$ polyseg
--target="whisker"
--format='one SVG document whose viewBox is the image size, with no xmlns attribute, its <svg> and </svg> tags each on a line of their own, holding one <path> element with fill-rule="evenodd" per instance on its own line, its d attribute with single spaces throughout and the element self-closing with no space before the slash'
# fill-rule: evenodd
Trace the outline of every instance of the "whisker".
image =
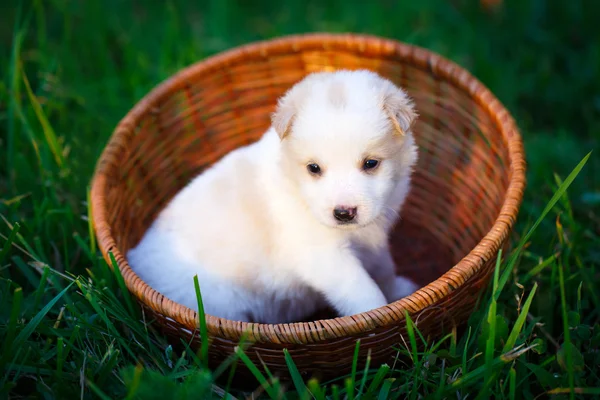
<svg viewBox="0 0 600 400">
<path fill-rule="evenodd" d="M 393 216 L 400 216 L 400 213 L 395 209 L 388 206 L 384 206 L 383 210 L 388 213 L 392 215 Z"/>
</svg>

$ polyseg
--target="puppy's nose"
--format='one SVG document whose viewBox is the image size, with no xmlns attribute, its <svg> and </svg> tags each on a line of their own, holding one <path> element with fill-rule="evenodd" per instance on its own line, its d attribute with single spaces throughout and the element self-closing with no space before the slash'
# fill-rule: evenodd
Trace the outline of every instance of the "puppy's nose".
<svg viewBox="0 0 600 400">
<path fill-rule="evenodd" d="M 355 207 L 349 208 L 351 207 L 336 207 L 333 212 L 335 219 L 342 222 L 348 222 L 352 221 L 355 217 L 357 212 L 357 208 Z"/>
</svg>

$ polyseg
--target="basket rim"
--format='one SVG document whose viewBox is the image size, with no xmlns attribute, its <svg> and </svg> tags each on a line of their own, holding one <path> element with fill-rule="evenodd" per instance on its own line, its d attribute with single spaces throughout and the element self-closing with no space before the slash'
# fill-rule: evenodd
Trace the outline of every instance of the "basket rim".
<svg viewBox="0 0 600 400">
<path fill-rule="evenodd" d="M 267 58 L 272 55 L 311 50 L 333 50 L 352 53 L 375 52 L 379 58 L 392 58 L 422 69 L 466 92 L 481 106 L 497 127 L 508 150 L 509 170 L 509 182 L 501 208 L 491 228 L 465 256 L 441 276 L 422 287 L 411 295 L 382 307 L 355 315 L 315 321 L 278 324 L 249 323 L 229 320 L 206 314 L 208 335 L 234 341 L 244 338 L 255 343 L 310 344 L 367 333 L 375 329 L 396 326 L 405 319 L 405 313 L 416 315 L 443 299 L 461 286 L 493 257 L 507 238 L 516 221 L 526 184 L 525 172 L 526 168 L 522 139 L 513 117 L 488 88 L 461 66 L 432 51 L 415 45 L 373 35 L 350 33 L 305 33 L 276 37 L 239 46 L 198 61 L 182 69 L 156 86 L 138 101 L 118 123 L 98 160 L 91 184 L 91 204 L 92 222 L 103 257 L 113 269 L 110 253 L 114 256 L 127 287 L 141 303 L 192 332 L 198 330 L 198 313 L 170 299 L 154 290 L 136 275 L 117 246 L 107 219 L 105 194 L 108 189 L 107 176 L 123 149 L 123 145 L 138 120 L 172 92 L 185 86 L 189 77 L 210 72 L 250 58 L 254 59 Z"/>
</svg>

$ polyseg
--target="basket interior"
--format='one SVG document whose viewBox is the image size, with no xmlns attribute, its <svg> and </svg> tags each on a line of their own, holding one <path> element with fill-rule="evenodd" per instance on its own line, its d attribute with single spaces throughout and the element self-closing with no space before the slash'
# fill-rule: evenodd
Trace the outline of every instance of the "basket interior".
<svg viewBox="0 0 600 400">
<path fill-rule="evenodd" d="M 418 166 L 413 178 L 413 188 L 401 213 L 402 218 L 390 239 L 393 254 L 400 273 L 424 285 L 438 278 L 472 250 L 491 228 L 499 213 L 510 179 L 508 150 L 498 130 L 498 123 L 463 90 L 446 81 L 437 79 L 429 70 L 404 63 L 400 60 L 362 55 L 351 52 L 322 50 L 283 54 L 271 54 L 267 57 L 247 57 L 242 61 L 209 67 L 187 74 L 169 93 L 154 100 L 136 117 L 122 145 L 116 166 L 108 176 L 106 197 L 107 217 L 117 246 L 123 255 L 138 242 L 157 214 L 176 193 L 194 176 L 232 150 L 257 140 L 267 128 L 278 97 L 307 74 L 313 71 L 366 68 L 375 71 L 406 89 L 415 102 L 419 115 L 414 131 L 420 151 Z"/>
</svg>

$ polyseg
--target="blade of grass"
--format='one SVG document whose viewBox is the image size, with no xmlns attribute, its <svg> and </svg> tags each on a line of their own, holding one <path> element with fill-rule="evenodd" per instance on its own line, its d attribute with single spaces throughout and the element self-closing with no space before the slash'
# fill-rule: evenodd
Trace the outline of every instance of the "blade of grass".
<svg viewBox="0 0 600 400">
<path fill-rule="evenodd" d="M 63 337 L 59 337 L 57 338 L 56 347 L 57 351 L 56 362 L 56 369 L 57 375 L 59 378 L 62 376 L 65 357 L 64 356 L 64 341 Z"/>
<path fill-rule="evenodd" d="M 410 344 L 410 349 L 405 349 L 409 351 L 410 357 L 412 360 L 413 364 L 417 364 L 419 357 L 417 346 L 417 339 L 415 335 L 414 326 L 413 322 L 408 313 L 408 311 L 404 310 L 404 318 L 406 321 L 406 333 L 408 336 L 408 340 Z"/>
<path fill-rule="evenodd" d="M 249 358 L 239 347 L 236 351 L 239 357 L 261 385 L 270 397 L 272 399 L 278 399 L 277 393 L 274 389 L 269 383 L 266 378 Z"/>
<path fill-rule="evenodd" d="M 198 314 L 200 330 L 201 340 L 201 359 L 203 363 L 205 368 L 208 368 L 208 353 L 209 343 L 207 331 L 206 318 L 204 310 L 200 287 L 198 277 L 196 274 L 193 279 L 198 305 Z"/>
<path fill-rule="evenodd" d="M 356 377 L 360 345 L 360 339 L 356 341 L 353 357 L 352 363 L 351 374 L 349 379 L 349 383 L 347 382 L 346 386 L 347 394 L 348 398 L 354 398 L 354 390 L 356 383 Z"/>
<path fill-rule="evenodd" d="M 446 386 L 446 380 L 445 365 L 446 361 L 442 359 L 442 364 L 441 368 L 439 381 L 438 388 L 436 392 L 435 398 L 443 398 L 443 394 Z"/>
<path fill-rule="evenodd" d="M 239 359 L 237 352 L 234 352 L 223 362 L 213 371 L 213 375 L 214 379 L 216 379 L 231 366 L 234 370 Z M 248 336 L 250 331 L 245 330 L 242 334 L 240 339 L 238 343 L 238 348 L 242 350 L 242 351 L 246 351 L 250 344 L 247 341 Z M 227 389 L 226 392 L 230 392 Z"/>
<path fill-rule="evenodd" d="M 332 396 L 333 400 L 339 400 L 340 398 L 340 393 L 338 385 L 333 384 L 331 388 L 332 392 Z"/>
<path fill-rule="evenodd" d="M 354 392 L 354 387 L 353 382 L 351 377 L 349 377 L 345 379 L 344 383 L 344 387 L 346 394 L 346 399 L 355 399 Z"/>
<path fill-rule="evenodd" d="M 552 255 L 544 260 L 529 271 L 524 276 L 520 278 L 520 283 L 523 284 L 527 283 L 527 282 L 535 276 L 539 274 L 542 270 L 554 262 L 557 258 L 559 254 L 558 253 Z"/>
<path fill-rule="evenodd" d="M 571 222 L 573 219 L 573 215 L 572 206 L 569 198 L 567 194 L 566 193 L 561 197 L 561 201 L 565 210 L 570 218 Z M 555 181 L 556 185 L 559 187 L 563 182 L 559 175 L 556 173 L 553 174 Z"/>
<path fill-rule="evenodd" d="M 13 344 L 15 346 L 19 346 L 32 334 L 43 319 L 52 308 L 63 296 L 71 287 L 74 283 L 72 282 L 66 287 L 58 294 L 51 300 L 49 301 L 47 305 L 34 316 L 16 338 Z"/>
<path fill-rule="evenodd" d="M 94 256 L 96 253 L 96 243 L 95 238 L 96 240 L 93 224 L 93 217 L 92 212 L 93 212 L 91 204 L 92 204 L 91 199 L 91 189 L 88 187 L 86 194 L 88 217 L 88 232 L 90 244 L 89 246 L 89 250 Z"/>
<path fill-rule="evenodd" d="M 394 381 L 394 379 L 393 378 L 389 378 L 384 381 L 384 382 L 379 392 L 378 400 L 385 400 L 389 399 L 389 395 L 391 387 Z"/>
<path fill-rule="evenodd" d="M 28 79 L 23 70 L 22 65 L 20 69 L 23 82 L 32 107 L 42 128 L 47 144 L 53 155 L 56 163 L 61 170 L 64 170 L 65 162 L 62 149 L 61 148 L 60 143 L 53 128 L 48 119 L 41 105 L 32 90 Z"/>
<path fill-rule="evenodd" d="M 44 266 L 43 270 L 38 287 L 35 292 L 33 307 L 34 310 L 38 308 L 39 304 L 44 293 L 48 282 L 48 277 L 50 272 L 50 268 L 48 266 Z"/>
<path fill-rule="evenodd" d="M 4 388 L 6 383 L 6 382 L 10 376 L 9 372 L 12 370 L 19 368 L 21 371 L 22 369 L 16 364 L 16 360 L 19 359 L 22 349 L 23 348 L 18 348 L 20 349 L 16 349 L 15 354 L 12 360 L 8 366 L 4 370 L 6 371 L 0 380 L 0 388 Z"/>
<path fill-rule="evenodd" d="M 555 388 L 545 393 L 550 395 L 561 394 L 570 394 L 572 397 L 576 394 L 600 395 L 600 387 L 596 388 L 582 388 L 576 387 L 578 388 Z"/>
<path fill-rule="evenodd" d="M 298 369 L 297 368 L 288 350 L 285 347 L 283 350 L 285 361 L 292 379 L 292 381 L 300 398 L 304 399 L 307 391 L 307 388 Z"/>
<path fill-rule="evenodd" d="M 112 252 L 109 252 L 109 258 L 112 265 L 112 269 L 114 273 L 123 296 L 128 310 L 131 316 L 138 316 L 134 308 L 132 298 L 131 300 L 131 295 L 126 285 L 118 264 Z"/>
<path fill-rule="evenodd" d="M 440 339 L 432 345 L 430 350 L 431 352 L 435 352 L 449 339 L 451 340 L 450 347 L 450 354 L 454 356 L 456 355 L 456 349 L 457 345 L 456 341 L 457 337 L 456 332 L 452 333 L 447 334 Z M 455 331 L 455 328 L 453 328 L 453 331 Z"/>
<path fill-rule="evenodd" d="M 56 296 L 41 310 L 37 313 L 19 333 L 14 340 L 10 339 L 11 340 L 5 340 L 5 344 L 7 351 L 3 350 L 3 354 L 0 360 L 0 367 L 3 367 L 10 352 L 7 348 L 20 348 L 25 340 L 27 340 L 51 309 L 67 291 L 71 287 L 72 283 L 71 283 Z M 22 291 L 19 287 L 15 293 L 15 299 L 13 303 L 13 314 L 18 316 L 19 309 L 22 298 Z M 14 331 L 10 334 L 14 335 Z M 16 304 L 19 308 L 15 307 Z"/>
<path fill-rule="evenodd" d="M 488 366 L 484 364 L 470 371 L 450 384 L 447 388 L 447 393 L 454 390 L 467 387 L 475 381 L 479 381 L 483 379 L 486 374 L 486 370 Z M 536 346 L 530 346 L 525 348 L 521 347 L 514 350 L 508 353 L 505 353 L 496 358 L 492 361 L 491 368 L 495 369 L 500 368 L 516 359 Z"/>
<path fill-rule="evenodd" d="M 516 370 L 513 368 L 511 368 L 509 374 L 509 399 L 514 400 L 516 395 Z"/>
<path fill-rule="evenodd" d="M 41 261 L 48 264 L 50 263 L 50 259 L 45 252 L 44 247 L 41 242 L 41 241 L 40 237 L 35 237 L 33 240 L 38 255 L 41 256 L 40 261 Z"/>
<path fill-rule="evenodd" d="M 467 355 L 471 338 L 472 328 L 469 326 L 467 335 L 465 343 L 463 350 L 462 359 L 462 371 L 467 371 L 467 359 L 468 359 Z"/>
<path fill-rule="evenodd" d="M 6 335 L 3 341 L 2 351 L 2 355 L 0 357 L 0 370 L 3 370 L 6 362 L 11 353 L 11 349 L 18 349 L 19 346 L 13 346 L 16 331 L 17 323 L 18 318 L 21 311 L 21 305 L 23 297 L 23 293 L 22 288 L 19 287 L 14 290 L 13 295 L 12 307 Z"/>
<path fill-rule="evenodd" d="M 564 341 L 563 346 L 565 350 L 565 354 L 569 386 L 571 390 L 569 398 L 574 399 L 574 394 L 575 383 L 573 362 L 573 358 L 570 345 L 571 343 L 570 333 L 566 300 L 565 285 L 563 268 L 562 263 L 559 258 L 558 267 L 561 305 L 564 333 Z"/>
<path fill-rule="evenodd" d="M 70 337 L 67 343 L 67 345 L 64 354 L 64 358 L 67 359 L 72 348 L 73 350 L 75 342 L 79 337 L 80 326 L 78 323 L 73 329 Z"/>
<path fill-rule="evenodd" d="M 415 365 L 418 361 L 418 352 L 415 333 L 414 334 L 413 322 L 408 313 L 408 311 L 404 310 L 405 316 L 407 333 L 411 347 L 410 351 L 412 360 Z"/>
<path fill-rule="evenodd" d="M 537 282 L 533 287 L 533 288 L 525 302 L 509 336 L 502 351 L 505 353 L 511 350 L 515 345 L 519 334 L 520 334 L 525 323 L 534 297 L 537 289 Z"/>
<path fill-rule="evenodd" d="M 576 178 L 586 164 L 592 152 L 589 152 L 578 164 L 561 184 L 548 203 L 534 224 L 520 240 L 508 262 L 506 268 L 501 277 L 498 284 L 499 292 L 501 292 L 505 285 L 523 248 L 541 223 L 565 193 L 572 183 Z M 494 295 L 496 302 L 498 298 Z"/>
<path fill-rule="evenodd" d="M 493 295 L 488 309 L 487 318 L 488 328 L 489 326 L 488 337 L 486 341 L 485 356 L 485 361 L 486 369 L 485 380 L 489 380 L 492 374 L 491 364 L 494 357 L 496 327 L 497 313 L 497 304 L 496 299 L 499 295 L 499 290 L 498 286 L 500 266 L 502 255 L 502 248 L 498 252 L 493 279 Z"/>
<path fill-rule="evenodd" d="M 14 372 L 12 376 L 12 382 L 17 382 L 24 371 L 25 366 L 29 364 L 29 357 L 32 351 L 32 347 L 28 347 L 24 355 L 20 355 L 18 351 L 15 355 L 15 360 L 18 359 L 22 364 L 17 364 L 13 362 L 8 369 Z M 50 376 L 50 370 L 49 373 Z"/>
<path fill-rule="evenodd" d="M 137 364 L 134 370 L 134 375 L 133 373 L 132 381 L 129 387 L 129 390 L 125 399 L 128 400 L 134 399 L 137 392 L 139 388 L 143 371 L 143 367 L 141 364 Z"/>
<path fill-rule="evenodd" d="M 369 386 L 366 394 L 370 394 L 373 393 L 380 387 L 381 383 L 390 370 L 390 368 L 387 364 L 382 364 L 373 378 Z"/>
<path fill-rule="evenodd" d="M 96 383 L 103 387 L 107 379 L 114 370 L 117 365 L 119 361 L 119 357 L 120 353 L 119 349 L 115 349 L 109 346 L 109 349 L 103 358 L 101 365 L 98 371 L 96 372 L 97 376 Z"/>
<path fill-rule="evenodd" d="M 452 328 L 452 332 L 448 335 L 450 335 L 450 353 L 452 356 L 456 356 L 457 342 L 457 328 L 455 324 Z M 433 352 L 438 347 L 434 345 L 432 349 Z M 442 342 L 444 341 L 446 337 L 445 337 L 440 341 Z"/>
<path fill-rule="evenodd" d="M 16 115 L 16 111 L 21 109 L 21 88 L 19 76 L 21 59 L 20 58 L 23 41 L 26 31 L 20 26 L 22 9 L 23 4 L 19 2 L 16 12 L 14 29 L 13 33 L 12 50 L 9 71 L 9 76 L 10 94 L 8 104 L 8 121 L 6 155 L 6 170 L 8 173 L 8 180 L 11 186 L 14 187 L 14 173 L 15 139 L 17 135 Z"/>
<path fill-rule="evenodd" d="M 279 393 L 281 398 L 281 394 L 283 393 L 279 379 L 272 374 L 268 366 L 262 359 L 258 353 L 256 355 L 259 359 L 260 362 L 263 369 L 267 375 L 267 381 L 270 385 L 273 390 L 274 393 Z"/>
<path fill-rule="evenodd" d="M 239 358 L 236 354 L 236 358 L 234 363 L 233 363 L 228 376 L 226 387 L 225 389 L 226 393 L 230 393 L 232 384 L 233 384 L 233 381 L 237 367 L 238 364 L 237 361 Z"/>
<path fill-rule="evenodd" d="M 126 345 L 127 341 L 123 339 L 120 333 L 106 313 L 106 304 L 102 304 L 102 305 L 97 293 L 91 288 L 89 288 L 84 284 L 80 280 L 75 281 L 79 288 L 82 292 L 84 296 L 95 311 L 105 324 L 111 335 L 121 343 L 124 344 L 124 348 L 132 357 L 136 357 L 134 350 L 130 347 Z"/>
<path fill-rule="evenodd" d="M 45 34 L 47 30 L 46 29 L 45 13 L 42 0 L 35 0 L 33 9 L 35 10 L 35 13 L 32 9 L 32 13 L 34 12 L 36 17 L 35 24 L 36 22 L 37 39 L 37 43 L 38 47 L 44 50 L 46 46 L 47 38 Z"/>
<path fill-rule="evenodd" d="M 20 229 L 20 225 L 17 223 L 15 223 L 12 228 L 10 233 L 0 252 L 0 265 L 4 263 L 4 261 L 10 250 L 10 249 L 16 238 Z"/>
<path fill-rule="evenodd" d="M 323 390 L 316 379 L 315 380 L 314 378 L 309 380 L 307 384 L 308 388 L 308 389 L 312 394 L 316 400 L 326 400 L 325 394 Z"/>
<path fill-rule="evenodd" d="M 21 257 L 17 256 L 13 256 L 11 259 L 15 265 L 25 277 L 32 287 L 39 287 L 40 283 L 39 278 L 33 272 L 33 268 L 26 264 Z"/>
<path fill-rule="evenodd" d="M 183 366 L 186 361 L 186 351 L 183 351 L 179 358 L 177 360 L 175 364 L 173 365 L 172 370 L 169 374 L 170 379 L 171 378 L 179 376 L 177 375 L 181 367 Z"/>
<path fill-rule="evenodd" d="M 365 387 L 368 376 L 368 373 L 371 361 L 371 349 L 369 349 L 368 352 L 366 361 L 361 380 L 361 382 L 357 395 L 360 398 L 362 395 L 363 391 Z"/>
<path fill-rule="evenodd" d="M 85 242 L 77 232 L 73 233 L 73 237 L 79 246 L 80 249 L 86 254 L 87 258 L 91 261 L 95 261 L 95 256 L 91 252 L 89 248 L 87 243 L 85 243 Z"/>
<path fill-rule="evenodd" d="M 102 400 L 112 400 L 110 396 L 106 395 L 101 389 L 90 380 L 86 378 L 86 383 L 89 388 Z"/>
<path fill-rule="evenodd" d="M 16 232 L 16 237 L 18 238 L 21 245 L 24 249 L 19 248 L 23 253 L 27 254 L 27 255 L 35 260 L 39 260 L 40 258 L 38 257 L 33 249 L 20 233 Z M 0 217 L 4 222 L 10 229 L 14 229 L 14 226 L 1 214 L 0 213 Z"/>
</svg>

